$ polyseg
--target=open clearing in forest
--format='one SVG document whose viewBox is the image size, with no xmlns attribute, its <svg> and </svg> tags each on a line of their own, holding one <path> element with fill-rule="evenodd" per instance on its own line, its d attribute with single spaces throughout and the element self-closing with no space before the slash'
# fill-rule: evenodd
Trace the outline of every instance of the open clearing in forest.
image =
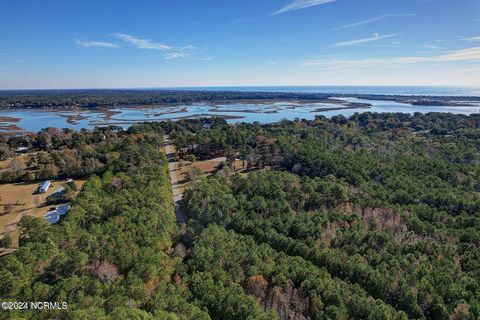
<svg viewBox="0 0 480 320">
<path fill-rule="evenodd" d="M 48 192 L 41 194 L 34 194 L 38 188 L 39 183 L 24 182 L 16 183 L 0 184 L 0 238 L 9 233 L 12 238 L 14 247 L 18 245 L 18 223 L 23 215 L 30 215 L 38 217 L 43 217 L 48 210 L 56 205 L 48 206 L 44 206 L 47 196 L 55 192 L 66 181 L 62 180 L 53 180 Z M 75 180 L 77 187 L 81 188 L 85 180 Z"/>
<path fill-rule="evenodd" d="M 24 168 L 26 167 L 26 163 L 28 156 L 33 155 L 33 153 L 28 153 L 30 154 L 24 154 L 11 158 L 6 159 L 4 160 L 0 160 L 0 171 L 7 169 L 12 167 L 14 162 L 16 162 L 19 167 Z"/>
<path fill-rule="evenodd" d="M 189 174 L 194 167 L 199 169 L 201 172 L 201 177 L 206 177 L 210 175 L 215 173 L 217 168 L 222 162 L 226 162 L 225 156 L 216 158 L 205 160 L 191 162 L 187 161 L 178 162 L 177 165 L 177 172 L 176 172 L 179 185 L 183 192 L 188 186 L 189 182 Z M 242 166 L 242 160 L 235 160 L 235 172 L 242 175 L 246 174 L 244 169 Z"/>
<path fill-rule="evenodd" d="M 178 223 L 186 222 L 187 218 L 186 214 L 182 210 L 180 206 L 180 202 L 183 197 L 183 194 L 189 184 L 189 174 L 193 167 L 198 168 L 201 172 L 201 176 L 205 177 L 213 173 L 220 164 L 226 161 L 226 157 L 221 157 L 207 160 L 190 162 L 184 161 L 177 161 L 177 156 L 175 147 L 169 137 L 165 135 L 164 139 L 165 145 L 163 149 L 167 157 L 170 178 L 172 186 L 173 199 L 175 207 L 175 212 Z M 236 172 L 240 172 L 242 174 L 243 169 L 241 160 L 236 160 L 235 163 Z"/>
</svg>

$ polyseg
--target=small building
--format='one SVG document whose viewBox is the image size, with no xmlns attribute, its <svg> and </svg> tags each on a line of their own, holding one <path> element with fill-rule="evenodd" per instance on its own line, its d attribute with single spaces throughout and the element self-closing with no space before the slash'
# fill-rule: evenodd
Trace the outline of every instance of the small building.
<svg viewBox="0 0 480 320">
<path fill-rule="evenodd" d="M 31 148 L 23 146 L 19 147 L 14 151 L 18 154 L 23 154 L 27 153 L 31 151 Z"/>
<path fill-rule="evenodd" d="M 61 215 L 62 215 L 66 214 L 71 207 L 69 204 L 62 204 L 64 205 L 59 205 L 56 209 L 57 212 Z"/>
<path fill-rule="evenodd" d="M 51 211 L 46 214 L 45 214 L 44 218 L 51 224 L 53 224 L 57 223 L 60 219 L 60 215 L 55 211 Z"/>
<path fill-rule="evenodd" d="M 207 130 L 211 129 L 212 124 L 211 123 L 208 119 L 204 121 L 203 124 L 203 129 L 207 129 Z"/>
<path fill-rule="evenodd" d="M 47 195 L 46 202 L 48 204 L 52 204 L 64 202 L 65 200 L 64 193 L 65 195 L 65 190 L 63 186 L 61 186 L 53 193 L 48 196 Z"/>
<path fill-rule="evenodd" d="M 51 181 L 47 180 L 48 181 L 43 182 L 40 186 L 38 190 L 40 194 L 41 193 L 46 193 L 48 190 L 51 184 Z"/>
<path fill-rule="evenodd" d="M 71 207 L 69 204 L 63 204 L 65 205 L 60 205 L 55 208 L 57 209 L 47 212 L 44 216 L 44 217 L 50 224 L 54 224 L 58 222 L 59 221 L 61 216 L 65 215 Z"/>
<path fill-rule="evenodd" d="M 65 190 L 63 186 L 60 186 L 54 193 L 49 196 L 50 197 L 58 197 L 62 196 L 65 192 Z"/>
</svg>

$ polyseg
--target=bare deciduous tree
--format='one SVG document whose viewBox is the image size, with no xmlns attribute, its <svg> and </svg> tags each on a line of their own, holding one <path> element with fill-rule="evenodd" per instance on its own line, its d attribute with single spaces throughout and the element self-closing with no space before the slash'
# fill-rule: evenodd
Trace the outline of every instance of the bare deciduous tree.
<svg viewBox="0 0 480 320">
<path fill-rule="evenodd" d="M 112 283 L 113 282 L 117 279 L 119 275 L 118 268 L 113 264 L 106 261 L 93 260 L 90 266 L 90 271 L 93 276 L 98 277 L 101 281 L 106 282 Z"/>
</svg>

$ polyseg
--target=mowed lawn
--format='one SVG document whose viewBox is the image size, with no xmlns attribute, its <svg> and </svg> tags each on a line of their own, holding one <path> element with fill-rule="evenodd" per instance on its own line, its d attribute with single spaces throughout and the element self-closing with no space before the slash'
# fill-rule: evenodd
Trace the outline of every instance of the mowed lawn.
<svg viewBox="0 0 480 320">
<path fill-rule="evenodd" d="M 9 233 L 12 238 L 14 247 L 18 245 L 18 238 L 19 234 L 18 229 L 18 223 L 23 215 L 30 215 L 38 217 L 43 217 L 49 209 L 56 206 L 45 206 L 45 200 L 47 196 L 55 192 L 66 181 L 62 180 L 54 180 L 51 185 L 47 193 L 41 194 L 35 194 L 36 190 L 38 189 L 39 183 L 16 183 L 0 184 L 0 238 Z M 79 189 L 86 180 L 76 180 L 75 182 Z"/>
</svg>

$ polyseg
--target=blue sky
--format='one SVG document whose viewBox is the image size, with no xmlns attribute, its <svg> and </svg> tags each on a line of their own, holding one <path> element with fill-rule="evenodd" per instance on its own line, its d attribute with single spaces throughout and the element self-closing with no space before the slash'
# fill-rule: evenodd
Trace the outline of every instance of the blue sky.
<svg viewBox="0 0 480 320">
<path fill-rule="evenodd" d="M 21 88 L 88 88 L 255 85 L 451 85 L 480 86 L 480 0 L 237 0 L 161 0 L 99 0 L 95 1 L 53 0 L 5 0 L 0 3 L 0 89 Z"/>
</svg>

